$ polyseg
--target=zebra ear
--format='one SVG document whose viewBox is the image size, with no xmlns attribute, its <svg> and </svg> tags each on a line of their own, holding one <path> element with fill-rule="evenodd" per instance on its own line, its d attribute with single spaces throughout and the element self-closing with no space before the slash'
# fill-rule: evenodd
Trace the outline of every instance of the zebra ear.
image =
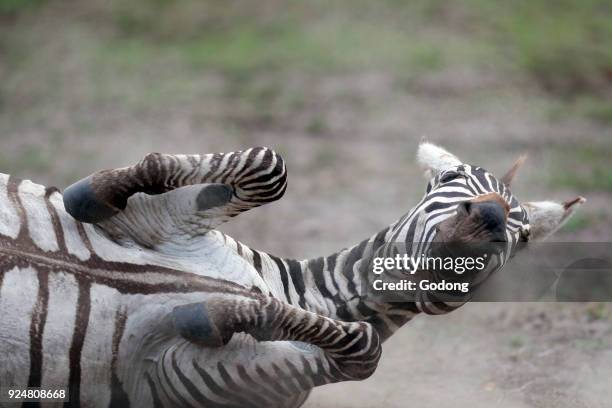
<svg viewBox="0 0 612 408">
<path fill-rule="evenodd" d="M 435 176 L 439 173 L 451 167 L 455 167 L 463 163 L 454 155 L 442 148 L 426 141 L 422 141 L 419 146 L 417 152 L 417 160 L 420 166 L 423 170 L 426 178 L 428 180 Z"/>
<path fill-rule="evenodd" d="M 529 237 L 533 240 L 543 240 L 559 229 L 570 217 L 578 207 L 587 201 L 584 197 L 580 196 L 561 204 L 549 201 L 531 202 L 521 204 L 528 214 L 530 229 Z"/>
<path fill-rule="evenodd" d="M 515 162 L 513 165 L 505 174 L 501 179 L 502 182 L 509 188 L 518 170 L 524 163 L 527 158 L 527 154 L 522 154 Z"/>
</svg>

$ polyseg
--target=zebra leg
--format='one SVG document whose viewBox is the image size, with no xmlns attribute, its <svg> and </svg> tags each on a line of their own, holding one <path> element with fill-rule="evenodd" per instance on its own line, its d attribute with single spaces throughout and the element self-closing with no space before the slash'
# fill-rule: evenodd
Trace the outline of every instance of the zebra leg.
<svg viewBox="0 0 612 408">
<path fill-rule="evenodd" d="M 234 407 L 300 407 L 313 387 L 341 381 L 366 379 L 375 371 L 381 354 L 381 346 L 377 332 L 369 324 L 360 322 L 343 322 L 323 317 L 289 305 L 276 299 L 259 296 L 234 296 L 226 295 L 213 295 L 205 301 L 177 306 L 162 320 L 160 332 L 178 335 L 180 340 L 172 340 L 152 361 L 156 362 L 145 375 L 146 385 L 151 406 Z"/>
<path fill-rule="evenodd" d="M 191 342 L 204 346 L 215 347 L 227 344 L 235 333 L 244 332 L 261 341 L 297 341 L 316 346 L 322 351 L 328 369 L 322 377 L 317 379 L 317 384 L 351 380 L 361 380 L 369 377 L 376 369 L 381 353 L 381 345 L 378 333 L 368 322 L 345 322 L 328 318 L 290 305 L 270 297 L 236 297 L 218 296 L 203 302 L 178 306 L 172 312 L 173 323 L 179 334 Z"/>
<path fill-rule="evenodd" d="M 205 211 L 210 208 L 223 206 L 223 214 L 228 217 L 232 217 L 244 211 L 280 199 L 286 188 L 286 169 L 282 158 L 273 151 L 264 147 L 257 147 L 242 151 L 201 155 L 174 155 L 151 153 L 134 166 L 100 171 L 68 187 L 64 193 L 64 202 L 67 212 L 81 222 L 96 223 L 109 219 L 127 207 L 129 198 L 137 193 L 157 195 L 188 185 L 215 183 L 227 188 L 216 187 L 208 190 L 203 189 L 197 200 L 197 204 Z"/>
</svg>

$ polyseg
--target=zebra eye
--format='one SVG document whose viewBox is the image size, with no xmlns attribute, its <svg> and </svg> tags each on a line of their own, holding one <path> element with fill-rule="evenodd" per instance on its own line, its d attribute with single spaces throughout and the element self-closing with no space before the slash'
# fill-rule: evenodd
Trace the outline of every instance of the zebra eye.
<svg viewBox="0 0 612 408">
<path fill-rule="evenodd" d="M 451 171 L 446 173 L 440 178 L 440 182 L 443 183 L 449 182 L 460 176 L 460 173 L 459 172 Z"/>
</svg>

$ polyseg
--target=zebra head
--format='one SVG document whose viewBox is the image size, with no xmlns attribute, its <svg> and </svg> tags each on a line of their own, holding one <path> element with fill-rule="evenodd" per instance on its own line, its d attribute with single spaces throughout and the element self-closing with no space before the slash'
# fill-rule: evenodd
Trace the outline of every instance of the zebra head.
<svg viewBox="0 0 612 408">
<path fill-rule="evenodd" d="M 462 162 L 457 156 L 438 146 L 424 141 L 418 148 L 417 159 L 428 180 L 425 196 L 415 208 L 400 221 L 393 240 L 417 244 L 417 254 L 426 249 L 432 242 L 469 244 L 476 243 L 501 243 L 494 246 L 502 248 L 501 265 L 513 254 L 518 242 L 543 239 L 549 236 L 565 222 L 578 206 L 586 201 L 583 197 L 578 197 L 561 204 L 549 201 L 531 202 L 521 202 L 511 193 L 510 184 L 518 169 L 526 158 L 522 155 L 507 173 L 499 179 L 481 167 Z"/>
</svg>

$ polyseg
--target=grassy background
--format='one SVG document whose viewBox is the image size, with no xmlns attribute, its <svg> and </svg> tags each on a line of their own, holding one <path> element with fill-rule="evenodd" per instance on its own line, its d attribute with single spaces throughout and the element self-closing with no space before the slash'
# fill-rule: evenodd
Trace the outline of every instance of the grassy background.
<svg viewBox="0 0 612 408">
<path fill-rule="evenodd" d="M 556 238 L 560 240 L 610 241 L 612 234 L 612 37 L 612 3 L 608 0 L 519 0 L 508 2 L 481 0 L 378 0 L 241 1 L 191 0 L 0 0 L 0 171 L 62 187 L 98 169 L 132 164 L 150 151 L 190 153 L 234 150 L 254 145 L 268 145 L 283 153 L 289 166 L 290 186 L 281 202 L 245 214 L 224 229 L 246 243 L 280 255 L 299 257 L 319 255 L 356 242 L 385 226 L 411 208 L 423 193 L 424 183 L 414 163 L 414 149 L 422 135 L 449 148 L 467 161 L 502 174 L 520 153 L 531 155 L 513 189 L 520 199 L 568 199 L 578 194 L 588 197 L 588 203 Z M 596 388 L 609 371 L 592 379 L 569 363 L 609 361 L 609 345 L 588 348 L 594 332 L 610 338 L 610 310 L 589 305 L 563 308 L 511 306 L 485 312 L 470 304 L 439 325 L 424 320 L 391 340 L 382 367 L 366 386 L 346 386 L 340 394 L 359 399 L 361 406 L 398 406 L 415 395 L 438 406 L 464 401 L 472 408 L 508 397 L 512 406 L 596 406 L 609 387 Z M 401 352 L 405 344 L 436 344 L 439 355 L 454 359 L 439 362 L 462 377 L 443 394 L 435 393 L 439 379 L 423 359 L 409 361 L 412 368 L 424 364 L 416 387 L 402 387 L 402 375 L 412 375 Z M 335 387 L 329 392 L 315 393 L 314 406 L 343 401 Z M 501 373 L 506 385 L 486 380 Z M 471 375 L 464 373 L 464 363 L 476 368 Z M 428 354 L 417 346 L 415 356 Z"/>
</svg>

